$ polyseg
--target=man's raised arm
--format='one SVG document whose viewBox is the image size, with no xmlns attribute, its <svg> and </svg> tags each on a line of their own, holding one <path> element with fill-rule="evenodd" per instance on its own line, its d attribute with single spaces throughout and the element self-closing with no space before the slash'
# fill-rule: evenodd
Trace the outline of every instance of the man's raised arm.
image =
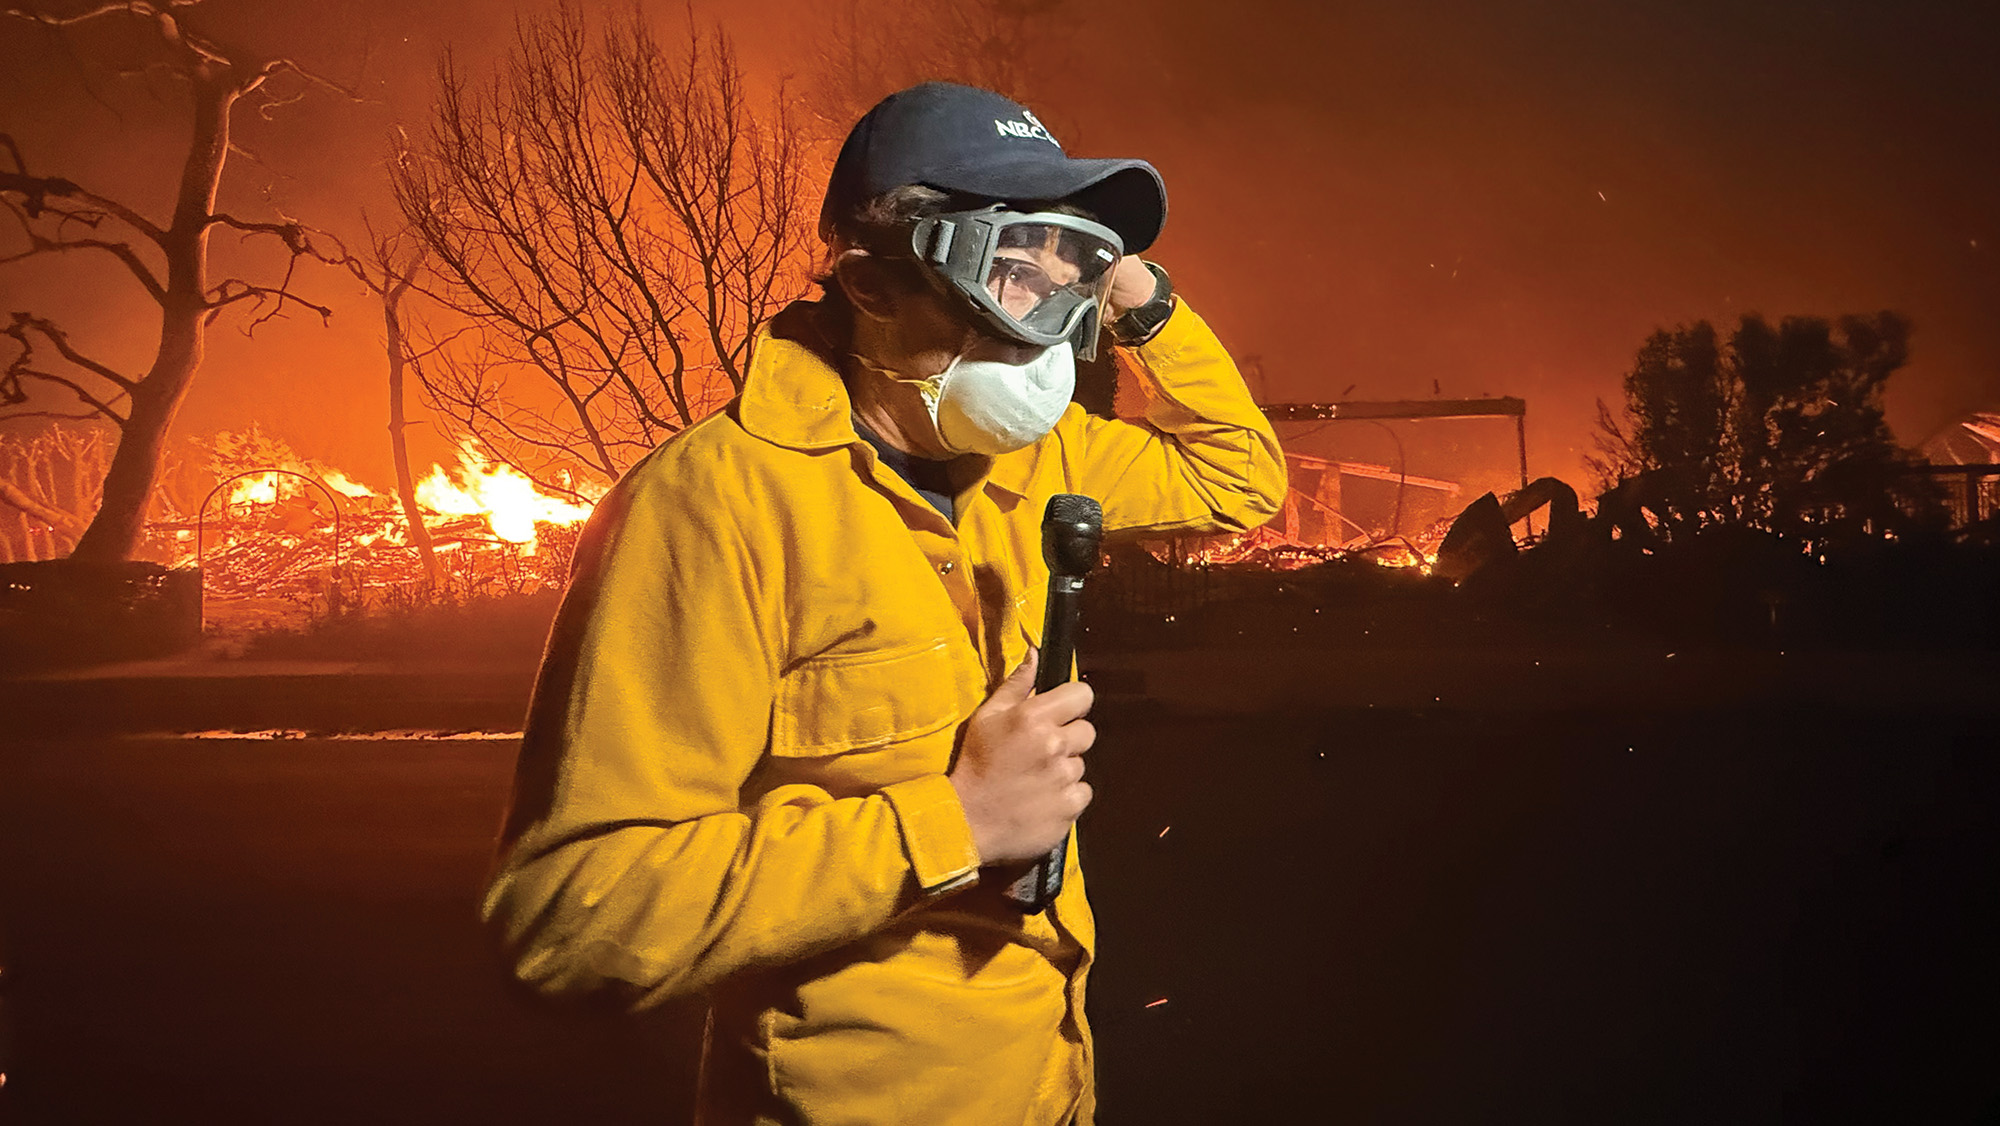
<svg viewBox="0 0 2000 1126">
<path fill-rule="evenodd" d="M 1104 508 L 1106 530 L 1225 532 L 1249 529 L 1264 523 L 1283 506 L 1287 483 L 1284 459 L 1271 423 L 1254 402 L 1236 365 L 1204 321 L 1178 297 L 1175 309 L 1152 337 L 1127 354 L 1136 358 L 1147 402 L 1143 424 L 1085 416 L 1078 431 L 1059 427 L 1066 475 L 1078 491 L 1097 497 Z"/>
</svg>

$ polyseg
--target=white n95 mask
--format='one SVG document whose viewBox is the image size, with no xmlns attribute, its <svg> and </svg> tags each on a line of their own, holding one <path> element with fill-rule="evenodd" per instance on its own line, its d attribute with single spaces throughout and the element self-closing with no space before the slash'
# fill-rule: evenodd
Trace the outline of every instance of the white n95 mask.
<svg viewBox="0 0 2000 1126">
<path fill-rule="evenodd" d="M 1075 383 L 1075 360 L 1072 346 L 1066 341 L 1045 348 L 1024 365 L 986 359 L 968 359 L 962 352 L 945 371 L 918 384 L 943 445 L 954 454 L 976 453 L 993 456 L 1027 447 L 1051 431 L 1070 402 Z"/>
</svg>

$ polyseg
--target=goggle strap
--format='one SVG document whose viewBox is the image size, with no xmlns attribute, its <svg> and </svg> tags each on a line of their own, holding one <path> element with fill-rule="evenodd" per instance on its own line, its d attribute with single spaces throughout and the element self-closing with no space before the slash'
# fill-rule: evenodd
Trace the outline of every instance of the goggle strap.
<svg viewBox="0 0 2000 1126">
<path fill-rule="evenodd" d="M 924 221 L 929 231 L 920 231 L 918 235 L 920 241 L 926 233 L 929 237 L 929 247 L 920 252 L 927 261 L 938 266 L 944 266 L 948 264 L 956 230 L 955 224 L 934 219 Z"/>
</svg>

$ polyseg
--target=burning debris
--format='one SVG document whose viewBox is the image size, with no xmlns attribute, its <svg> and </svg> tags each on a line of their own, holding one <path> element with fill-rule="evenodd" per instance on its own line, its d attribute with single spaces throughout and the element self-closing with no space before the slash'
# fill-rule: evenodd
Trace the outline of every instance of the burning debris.
<svg viewBox="0 0 2000 1126">
<path fill-rule="evenodd" d="M 417 500 L 426 510 L 450 517 L 483 518 L 494 537 L 503 542 L 520 546 L 529 554 L 534 554 L 540 526 L 574 527 L 587 520 L 604 489 L 582 491 L 594 504 L 576 504 L 545 493 L 518 470 L 485 457 L 473 442 L 465 440 L 458 445 L 459 467 L 451 472 L 438 465 L 416 487 Z"/>
<path fill-rule="evenodd" d="M 590 514 L 590 505 L 550 495 L 513 467 L 490 460 L 473 443 L 461 443 L 454 467 L 435 466 L 416 488 L 418 507 L 440 564 L 439 591 L 431 588 L 400 501 L 322 463 L 297 457 L 289 448 L 254 431 L 248 435 L 220 434 L 208 444 L 216 484 L 191 511 L 174 512 L 151 523 L 152 534 L 170 539 L 172 566 L 200 566 L 209 599 L 282 600 L 330 611 L 409 600 L 420 593 L 459 600 L 491 594 L 523 594 L 563 585 L 577 530 Z"/>
<path fill-rule="evenodd" d="M 102 429 L 78 427 L 52 427 L 27 436 L 0 432 L 0 563 L 55 558 L 72 551 L 97 506 L 109 454 Z"/>
<path fill-rule="evenodd" d="M 553 495 L 511 466 L 494 461 L 472 442 L 461 443 L 452 466 L 436 465 L 415 487 L 415 499 L 439 563 L 434 581 L 427 573 L 401 502 L 329 464 L 299 456 L 288 444 L 253 427 L 182 444 L 167 460 L 146 527 L 143 557 L 171 569 L 199 567 L 205 616 L 256 627 L 356 609 L 466 600 L 562 588 L 575 538 L 603 488 L 562 480 L 569 495 Z M 0 435 L 0 563 L 58 559 L 69 553 L 93 512 L 113 436 L 92 427 L 53 426 L 28 437 Z"/>
<path fill-rule="evenodd" d="M 1263 410 L 1280 428 L 1291 486 L 1283 509 L 1264 527 L 1239 535 L 1158 541 L 1146 544 L 1149 555 L 1170 567 L 1290 572 L 1334 564 L 1367 564 L 1428 574 L 1464 503 L 1465 482 L 1410 470 L 1437 463 L 1437 455 L 1412 454 L 1393 426 L 1445 420 L 1496 420 L 1511 429 L 1522 485 L 1527 485 L 1524 430 L 1527 403 L 1516 398 L 1462 400 L 1352 401 L 1272 404 Z M 1307 451 L 1312 437 L 1332 427 L 1357 423 L 1371 433 L 1382 431 L 1393 444 L 1393 464 Z M 1488 458 L 1487 476 L 1499 469 L 1498 459 Z M 1450 463 L 1464 467 L 1462 454 Z"/>
<path fill-rule="evenodd" d="M 1656 499 L 1636 492 L 1648 479 L 1637 479 L 1587 505 L 1563 482 L 1547 478 L 1465 503 L 1463 483 L 1393 465 L 1296 451 L 1287 455 L 1292 486 L 1282 511 L 1268 525 L 1237 535 L 1119 543 L 1099 594 L 1099 639 L 1114 643 L 1188 644 L 1197 637 L 1311 639 L 1409 632 L 1389 623 L 1435 617 L 1457 637 L 1469 613 L 1484 627 L 1535 615 L 1591 622 L 1728 619 L 1731 630 L 1791 634 L 1806 605 L 1826 601 L 1825 579 L 1800 574 L 1828 561 L 1742 530 L 1716 529 L 1683 551 L 1666 542 Z M 471 441 L 413 482 L 411 506 L 334 466 L 305 457 L 255 428 L 182 445 L 168 460 L 148 527 L 147 558 L 172 568 L 200 567 L 201 613 L 227 635 L 365 611 L 457 608 L 489 598 L 561 591 L 578 534 L 605 488 L 561 476 L 535 481 Z M 51 429 L 29 440 L 0 434 L 1 515 L 0 560 L 57 557 L 88 520 L 108 435 L 75 426 Z M 1719 550 L 1728 560 L 1715 569 L 1746 590 L 1747 610 L 1726 602 L 1731 593 L 1672 577 Z M 428 572 L 409 520 L 413 509 L 429 536 L 436 566 Z M 1652 604 L 1681 606 L 1674 613 L 1644 611 Z"/>
</svg>

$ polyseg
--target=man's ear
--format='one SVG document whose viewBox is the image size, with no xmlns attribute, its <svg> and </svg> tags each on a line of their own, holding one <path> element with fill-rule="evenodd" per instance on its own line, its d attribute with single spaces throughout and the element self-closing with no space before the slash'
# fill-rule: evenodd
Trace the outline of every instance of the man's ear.
<svg viewBox="0 0 2000 1126">
<path fill-rule="evenodd" d="M 859 247 L 840 251 L 833 262 L 833 274 L 852 307 L 861 314 L 875 320 L 893 319 L 900 286 L 890 264 Z"/>
</svg>

